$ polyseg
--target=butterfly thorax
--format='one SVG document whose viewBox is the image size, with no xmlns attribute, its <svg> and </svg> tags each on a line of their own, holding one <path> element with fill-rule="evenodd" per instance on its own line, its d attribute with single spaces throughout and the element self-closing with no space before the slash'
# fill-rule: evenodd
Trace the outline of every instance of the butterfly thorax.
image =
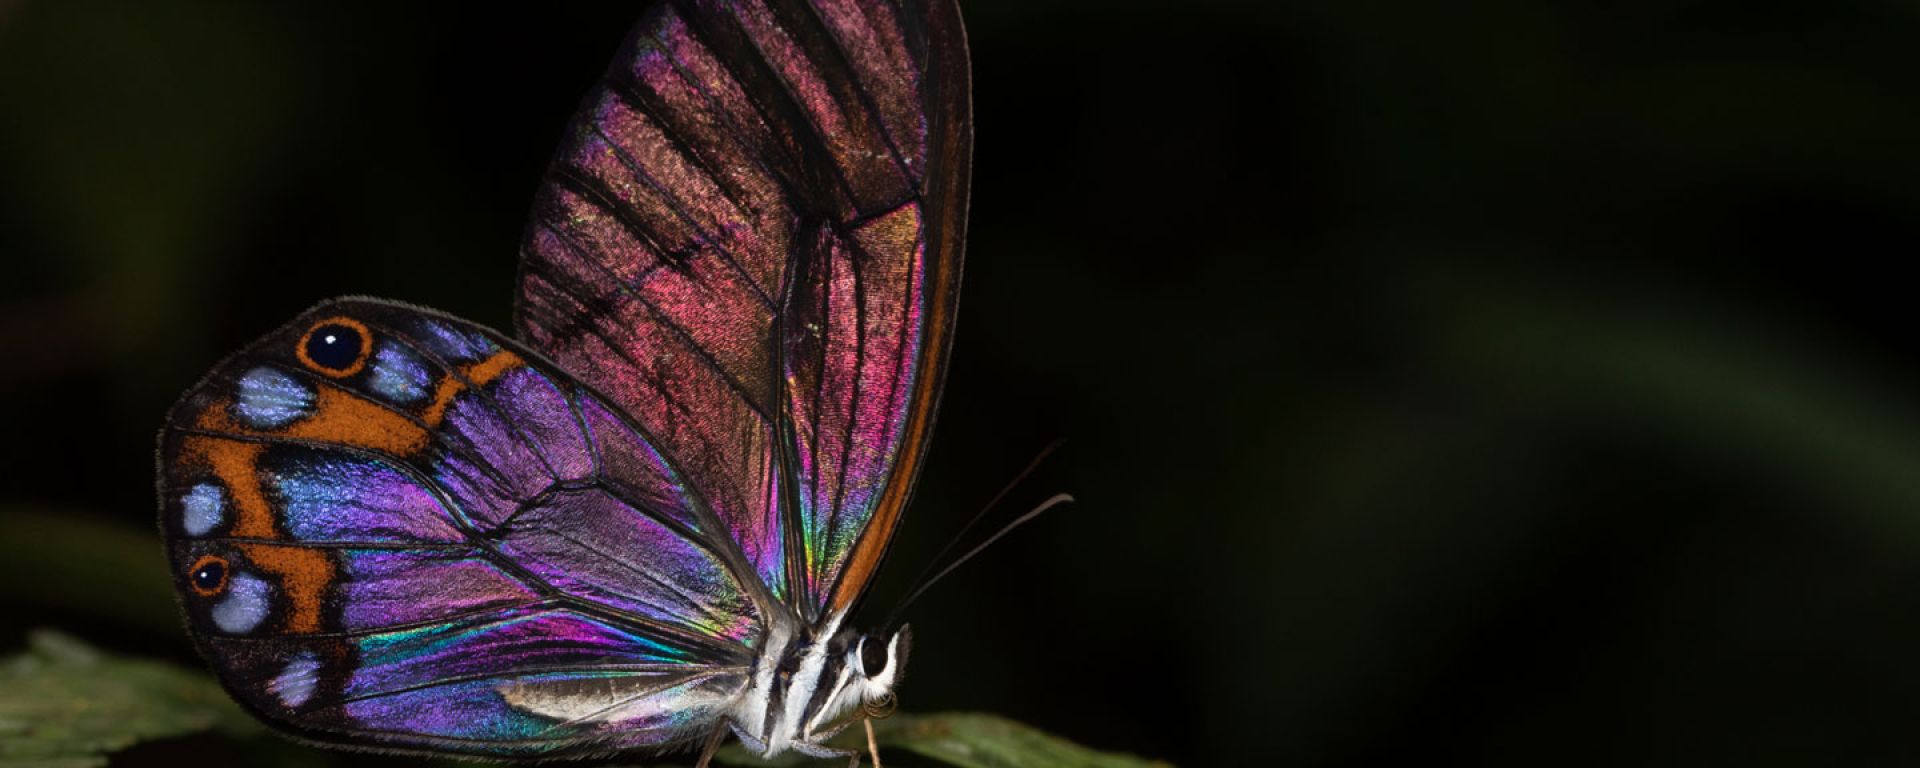
<svg viewBox="0 0 1920 768">
<path fill-rule="evenodd" d="M 814 756 L 840 755 L 823 743 L 860 717 L 879 719 L 892 713 L 895 701 L 893 690 L 902 673 L 910 641 L 910 630 L 904 626 L 889 638 L 849 631 L 838 631 L 839 617 L 835 617 L 817 632 L 810 633 L 787 626 L 776 626 L 769 634 L 755 664 L 747 687 L 733 710 L 731 728 L 748 748 L 769 758 L 790 749 Z"/>
</svg>

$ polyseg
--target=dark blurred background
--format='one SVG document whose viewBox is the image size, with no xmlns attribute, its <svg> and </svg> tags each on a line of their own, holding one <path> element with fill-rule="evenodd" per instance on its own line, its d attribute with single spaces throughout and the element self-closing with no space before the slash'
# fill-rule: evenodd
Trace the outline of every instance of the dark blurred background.
<svg viewBox="0 0 1920 768">
<path fill-rule="evenodd" d="M 1088 744 L 1196 765 L 1895 765 L 1920 758 L 1920 358 L 1907 260 L 1920 248 L 1920 6 L 1896 2 L 1057 2 L 970 0 L 978 141 L 966 290 L 943 416 L 918 499 L 869 607 L 886 608 L 953 531 L 1051 439 L 1072 441 L 1003 514 L 1064 489 L 1080 497 L 959 572 L 911 611 L 917 637 L 906 708 L 995 710 Z M 152 436 L 171 400 L 218 359 L 322 298 L 353 292 L 409 300 L 506 327 L 516 246 L 535 183 L 568 116 L 638 14 L 642 2 L 545 4 L 541 8 L 0 0 L 0 552 L 0 649 L 16 648 L 27 626 L 57 626 L 114 650 L 196 663 L 173 611 L 152 522 Z M 347 759 L 303 750 L 302 765 Z"/>
</svg>

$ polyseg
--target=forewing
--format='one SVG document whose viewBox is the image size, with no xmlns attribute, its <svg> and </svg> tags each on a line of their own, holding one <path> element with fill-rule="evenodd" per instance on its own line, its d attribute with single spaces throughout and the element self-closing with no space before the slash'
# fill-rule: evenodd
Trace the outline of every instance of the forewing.
<svg viewBox="0 0 1920 768">
<path fill-rule="evenodd" d="M 196 640 L 229 691 L 263 717 L 310 738 L 402 748 L 541 755 L 663 744 L 686 737 L 714 720 L 743 683 L 762 624 L 745 559 L 646 435 L 611 406 L 530 351 L 473 324 L 423 310 L 365 299 L 325 303 L 222 364 L 177 404 L 163 433 L 160 455 L 161 516 L 174 577 Z"/>
<path fill-rule="evenodd" d="M 968 66 L 958 10 L 951 2 L 897 4 L 883 0 L 688 2 L 657 5 L 633 32 L 610 71 L 585 100 L 540 189 L 523 246 L 517 324 L 522 337 L 595 385 L 653 437 L 702 504 L 721 520 L 771 594 L 811 621 L 856 601 L 884 550 L 910 490 L 930 428 L 949 341 L 960 274 L 970 143 Z"/>
</svg>

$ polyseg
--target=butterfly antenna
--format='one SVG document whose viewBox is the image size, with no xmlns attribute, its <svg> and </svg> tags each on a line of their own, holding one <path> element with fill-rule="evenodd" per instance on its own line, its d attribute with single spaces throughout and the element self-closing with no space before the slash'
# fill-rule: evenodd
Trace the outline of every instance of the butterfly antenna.
<svg viewBox="0 0 1920 768">
<path fill-rule="evenodd" d="M 1065 444 L 1065 437 L 1052 441 L 1031 460 L 1029 464 L 988 501 L 986 505 L 967 522 L 959 531 L 954 534 L 943 548 L 927 561 L 927 566 L 917 575 L 912 583 L 916 585 L 914 591 L 918 591 L 927 581 L 928 576 L 948 553 L 983 519 L 1015 488 L 1023 482 L 1053 453 Z"/>
<path fill-rule="evenodd" d="M 944 568 L 911 593 L 893 610 L 882 626 L 891 627 L 903 611 L 936 583 L 962 565 L 986 549 L 995 542 L 1018 527 L 1056 506 L 1074 501 L 1072 495 L 1061 493 L 1049 498 L 1031 510 L 1012 521 L 991 536 Z"/>
</svg>

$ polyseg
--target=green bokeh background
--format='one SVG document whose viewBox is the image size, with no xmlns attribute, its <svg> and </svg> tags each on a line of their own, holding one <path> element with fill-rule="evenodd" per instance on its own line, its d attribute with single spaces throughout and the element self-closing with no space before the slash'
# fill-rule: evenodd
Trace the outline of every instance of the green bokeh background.
<svg viewBox="0 0 1920 768">
<path fill-rule="evenodd" d="M 1909 265 L 1920 244 L 1920 6 L 1895 2 L 1087 2 L 976 0 L 965 3 L 974 45 L 978 146 L 967 282 L 943 416 L 918 498 L 870 605 L 884 609 L 964 519 L 1054 437 L 1070 445 L 1013 499 L 1015 508 L 1065 489 L 1081 499 L 998 546 L 920 603 L 906 708 L 993 710 L 1091 745 L 1197 765 L 1896 765 L 1920 760 L 1920 357 Z M 508 323 L 515 248 L 533 188 L 570 111 L 609 58 L 641 2 L 528 6 L 0 1 L 0 650 L 20 647 L 28 626 L 56 625 L 106 649 L 197 664 L 175 617 L 152 520 L 152 436 L 171 400 L 221 357 L 323 297 L 360 292 L 432 305 L 502 328 Z M 250 756 L 212 736 L 136 749 L 121 764 Z M 293 748 L 271 758 L 318 766 L 360 759 Z"/>
</svg>

